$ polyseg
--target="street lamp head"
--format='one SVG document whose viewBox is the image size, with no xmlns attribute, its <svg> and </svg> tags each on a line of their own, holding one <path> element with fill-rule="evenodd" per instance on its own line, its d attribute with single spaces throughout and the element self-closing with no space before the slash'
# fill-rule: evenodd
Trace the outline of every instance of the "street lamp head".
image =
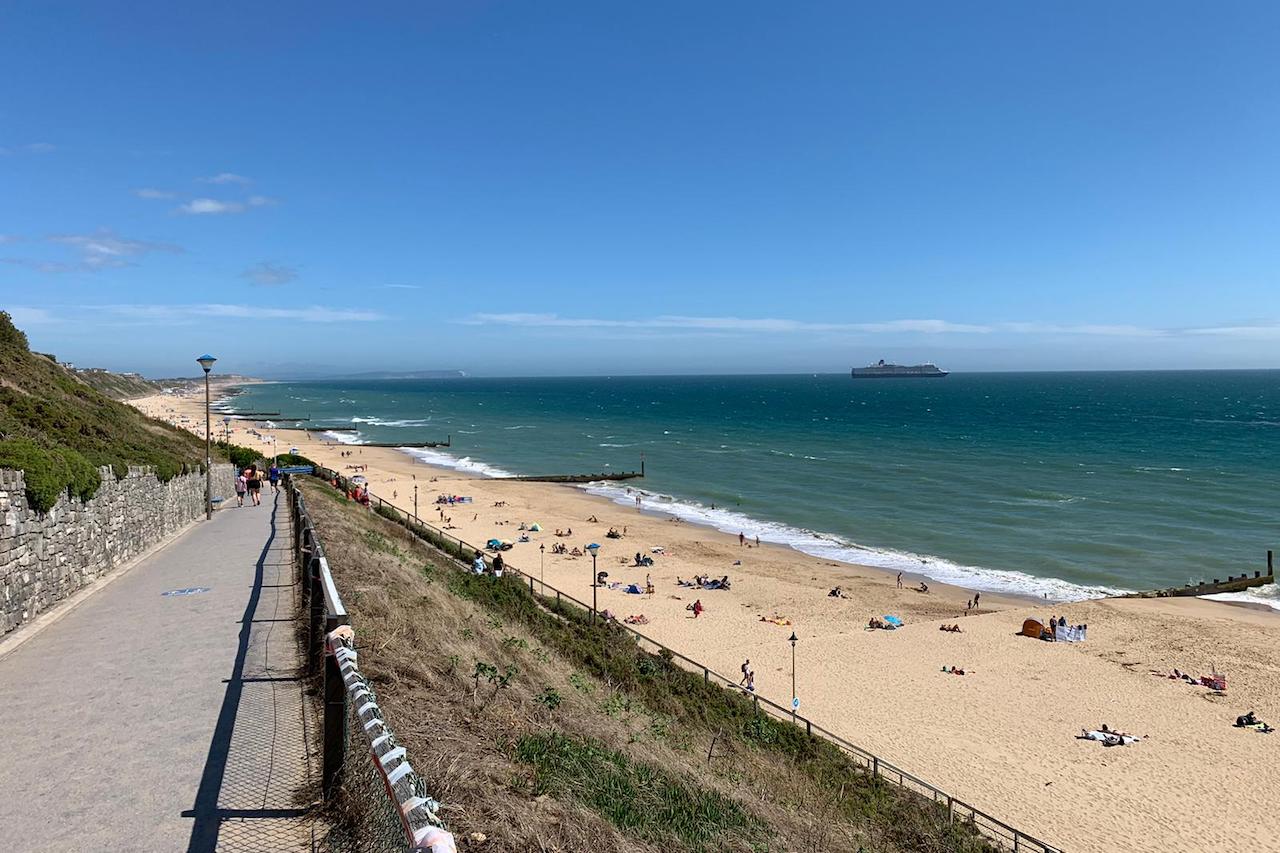
<svg viewBox="0 0 1280 853">
<path fill-rule="evenodd" d="M 789 642 L 794 646 L 798 641 L 798 638 L 793 630 L 789 638 Z"/>
<path fill-rule="evenodd" d="M 592 543 L 586 546 L 586 548 L 592 555 L 593 557 L 597 554 L 600 547 L 599 543 Z"/>
<path fill-rule="evenodd" d="M 205 373 L 208 373 L 217 359 L 213 355 L 205 354 L 196 359 L 203 369 Z"/>
</svg>

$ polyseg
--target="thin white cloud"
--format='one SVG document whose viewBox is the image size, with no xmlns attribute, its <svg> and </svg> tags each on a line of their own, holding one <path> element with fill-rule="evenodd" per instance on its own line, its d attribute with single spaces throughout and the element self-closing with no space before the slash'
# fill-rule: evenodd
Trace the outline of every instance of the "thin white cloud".
<svg viewBox="0 0 1280 853">
<path fill-rule="evenodd" d="M 135 196 L 142 199 L 151 200 L 161 200 L 172 199 L 176 197 L 176 193 L 169 191 L 153 188 L 139 188 L 132 191 Z"/>
<path fill-rule="evenodd" d="M 381 287 L 388 289 L 393 289 L 416 290 L 421 289 L 420 285 L 398 284 L 386 284 Z"/>
<path fill-rule="evenodd" d="M 1033 322 L 1005 322 L 985 324 L 959 323 L 936 319 L 906 319 L 876 322 L 848 323 L 811 322 L 788 319 L 669 315 L 635 319 L 561 317 L 553 313 L 480 313 L 455 321 L 465 325 L 501 325 L 528 328 L 584 328 L 702 331 L 708 333 L 758 333 L 765 334 L 832 333 L 875 334 L 895 333 L 980 335 L 998 334 L 1141 338 L 1166 338 L 1184 336 L 1215 336 L 1258 339 L 1280 338 L 1280 324 L 1265 323 L 1186 328 L 1146 327 L 1128 324 L 1057 324 Z"/>
<path fill-rule="evenodd" d="M 20 235 L 4 234 L 0 234 L 0 245 L 9 245 L 21 242 L 23 239 Z"/>
<path fill-rule="evenodd" d="M 10 315 L 15 325 L 22 327 L 33 325 L 52 323 L 57 321 L 53 314 L 46 309 L 34 307 L 20 306 L 11 306 L 5 309 Z"/>
<path fill-rule="evenodd" d="M 214 215 L 240 213 L 245 211 L 246 207 L 243 203 L 235 202 L 226 202 L 209 198 L 197 198 L 177 207 L 176 212 L 192 215 Z"/>
<path fill-rule="evenodd" d="M 282 308 L 236 304 L 211 303 L 183 305 L 129 304 L 94 306 L 84 306 L 85 310 L 104 311 L 124 319 L 165 322 L 216 318 L 275 320 L 292 320 L 311 323 L 368 322 L 383 320 L 383 315 L 374 311 L 316 306 L 292 308 Z"/>
<path fill-rule="evenodd" d="M 197 178 L 196 180 L 201 183 L 224 185 L 229 184 L 247 185 L 252 183 L 252 180 L 244 176 L 229 172 L 222 172 L 215 175 Z"/>
<path fill-rule="evenodd" d="M 1186 329 L 1186 333 L 1191 335 L 1216 336 L 1251 339 L 1280 339 L 1280 323 L 1267 324 L 1222 326 Z"/>
<path fill-rule="evenodd" d="M 480 313 L 458 322 L 470 325 L 492 324 L 531 327 L 674 329 L 766 333 L 827 332 L 914 332 L 928 334 L 956 333 L 981 334 L 993 331 L 991 326 L 956 323 L 933 319 L 909 319 L 871 323 L 824 323 L 775 318 L 754 318 L 670 315 L 630 320 L 598 318 L 570 318 L 544 313 Z"/>
<path fill-rule="evenodd" d="M 19 154 L 47 154 L 57 150 L 55 145 L 45 142 L 37 142 L 11 146 L 0 146 L 0 156 Z"/>
<path fill-rule="evenodd" d="M 103 269 L 130 266 L 138 259 L 152 253 L 160 252 L 177 254 L 184 251 L 181 247 L 167 243 L 123 238 L 110 229 L 101 229 L 90 234 L 69 234 L 53 235 L 46 238 L 48 242 L 70 247 L 79 255 L 77 263 L 53 262 L 24 259 L 7 259 L 44 272 L 96 271 Z"/>
<path fill-rule="evenodd" d="M 251 266 L 242 272 L 242 276 L 259 285 L 266 286 L 276 286 L 286 284 L 299 278 L 297 268 L 266 261 L 262 261 Z"/>
<path fill-rule="evenodd" d="M 215 215 L 243 213 L 252 208 L 273 206 L 279 203 L 277 199 L 271 197 L 259 195 L 251 195 L 244 201 L 227 201 L 204 197 L 195 198 L 179 206 L 174 212 L 190 215 Z"/>
</svg>

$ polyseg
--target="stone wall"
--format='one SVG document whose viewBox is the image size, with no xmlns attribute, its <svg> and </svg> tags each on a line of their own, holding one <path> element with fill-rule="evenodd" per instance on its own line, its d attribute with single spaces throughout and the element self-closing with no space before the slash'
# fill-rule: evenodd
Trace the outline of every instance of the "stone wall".
<svg viewBox="0 0 1280 853">
<path fill-rule="evenodd" d="M 0 470 L 0 637 L 10 632 L 204 515 L 205 479 L 203 474 L 182 475 L 162 484 L 150 468 L 130 468 L 127 477 L 118 481 L 110 468 L 102 468 L 102 487 L 88 503 L 64 495 L 48 513 L 40 514 L 28 507 L 22 471 Z M 213 466 L 213 496 L 233 496 L 233 467 L 227 463 Z"/>
</svg>

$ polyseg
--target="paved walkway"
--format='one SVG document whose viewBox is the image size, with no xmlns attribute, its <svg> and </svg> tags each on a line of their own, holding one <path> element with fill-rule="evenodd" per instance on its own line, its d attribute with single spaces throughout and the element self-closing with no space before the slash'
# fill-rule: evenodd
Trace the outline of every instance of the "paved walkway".
<svg viewBox="0 0 1280 853">
<path fill-rule="evenodd" d="M 287 502 L 282 493 L 276 509 L 268 491 L 260 508 L 225 508 L 150 557 L 0 661 L 0 851 L 303 851 L 310 850 L 311 826 L 304 814 L 318 770 L 318 757 L 309 755 L 306 730 L 314 724 L 303 698 L 294 617 L 298 593 L 292 570 Z M 183 595 L 162 595 L 167 591 L 193 588 L 206 590 Z"/>
</svg>

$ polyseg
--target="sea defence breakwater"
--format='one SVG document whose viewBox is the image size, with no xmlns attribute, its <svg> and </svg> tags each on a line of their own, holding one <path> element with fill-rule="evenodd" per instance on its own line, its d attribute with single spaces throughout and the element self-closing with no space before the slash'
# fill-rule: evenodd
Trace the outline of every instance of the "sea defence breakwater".
<svg viewBox="0 0 1280 853">
<path fill-rule="evenodd" d="M 21 471 L 0 469 L 0 637 L 13 631 L 204 515 L 205 507 L 205 477 L 203 473 L 182 475 L 161 483 L 150 467 L 130 467 L 126 476 L 118 481 L 109 467 L 103 467 L 100 491 L 88 502 L 64 495 L 46 514 L 30 508 L 25 492 L 25 474 Z M 228 464 L 213 465 L 213 496 L 232 495 L 233 467 Z"/>
</svg>

